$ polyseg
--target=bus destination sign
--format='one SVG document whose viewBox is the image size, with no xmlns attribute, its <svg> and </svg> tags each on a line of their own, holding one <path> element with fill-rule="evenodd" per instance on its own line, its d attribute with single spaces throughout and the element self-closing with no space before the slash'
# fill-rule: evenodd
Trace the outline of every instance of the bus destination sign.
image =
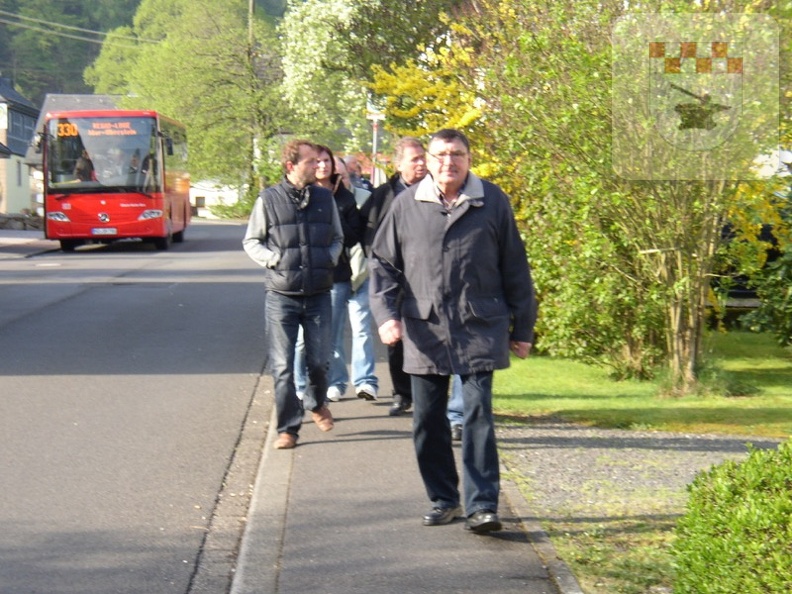
<svg viewBox="0 0 792 594">
<path fill-rule="evenodd" d="M 87 131 L 87 136 L 92 137 L 115 136 L 133 136 L 138 134 L 137 130 L 133 127 L 133 122 L 129 120 L 93 120 L 89 122 L 84 122 L 78 127 L 77 123 L 66 120 L 58 121 L 57 128 L 57 137 L 75 137 L 80 135 L 80 128 L 83 128 L 85 124 L 91 124 Z"/>
<path fill-rule="evenodd" d="M 137 131 L 132 126 L 132 122 L 128 120 L 124 121 L 92 121 L 90 130 L 88 131 L 88 135 L 93 137 L 104 136 L 130 136 L 137 135 Z"/>
</svg>

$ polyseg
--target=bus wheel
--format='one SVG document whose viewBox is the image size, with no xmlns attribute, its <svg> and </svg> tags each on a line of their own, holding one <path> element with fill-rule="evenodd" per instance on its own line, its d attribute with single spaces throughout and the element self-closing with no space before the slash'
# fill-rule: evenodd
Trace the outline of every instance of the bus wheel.
<svg viewBox="0 0 792 594">
<path fill-rule="evenodd" d="M 172 236 L 168 235 L 164 237 L 158 237 L 154 239 L 154 244 L 157 250 L 166 250 L 170 247 L 171 237 Z"/>
<path fill-rule="evenodd" d="M 63 252 L 74 252 L 77 247 L 81 246 L 84 242 L 80 240 L 60 240 L 60 247 Z"/>
</svg>

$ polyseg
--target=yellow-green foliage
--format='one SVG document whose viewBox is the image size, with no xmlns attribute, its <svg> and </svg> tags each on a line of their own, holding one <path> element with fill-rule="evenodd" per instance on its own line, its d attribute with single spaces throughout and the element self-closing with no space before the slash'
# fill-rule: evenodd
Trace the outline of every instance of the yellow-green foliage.
<svg viewBox="0 0 792 594">
<path fill-rule="evenodd" d="M 391 64 L 387 68 L 376 65 L 372 67 L 373 80 L 369 85 L 370 90 L 382 99 L 386 116 L 385 129 L 398 136 L 413 136 L 423 139 L 441 128 L 455 128 L 464 131 L 470 139 L 474 156 L 474 172 L 487 178 L 497 166 L 482 148 L 488 144 L 484 141 L 483 104 L 475 89 L 476 81 L 465 75 L 472 59 L 471 48 L 450 44 L 442 44 L 435 48 L 421 48 L 421 60 L 411 59 L 404 64 Z"/>
<path fill-rule="evenodd" d="M 765 264 L 766 249 L 770 246 L 765 242 L 761 242 L 759 236 L 763 225 L 770 225 L 780 248 L 782 249 L 792 241 L 792 219 L 782 217 L 783 208 L 789 208 L 788 187 L 783 178 L 778 178 L 762 183 L 742 183 L 728 210 L 728 220 L 733 226 L 740 241 L 751 245 L 757 254 L 754 263 L 757 269 Z"/>
<path fill-rule="evenodd" d="M 388 69 L 378 66 L 373 66 L 374 82 L 369 86 L 373 92 L 385 97 L 386 128 L 399 135 L 424 136 L 444 127 L 466 129 L 480 117 L 480 110 L 475 107 L 475 98 L 455 74 L 451 62 L 449 49 L 445 47 L 436 52 L 429 52 L 423 64 L 411 59 L 404 65 L 391 64 Z"/>
</svg>

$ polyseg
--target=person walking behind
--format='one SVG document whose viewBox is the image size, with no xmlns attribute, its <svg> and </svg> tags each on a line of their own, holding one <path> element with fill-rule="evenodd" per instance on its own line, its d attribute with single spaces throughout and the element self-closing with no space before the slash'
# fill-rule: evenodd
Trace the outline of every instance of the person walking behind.
<svg viewBox="0 0 792 594">
<path fill-rule="evenodd" d="M 451 429 L 452 441 L 459 442 L 462 440 L 462 436 L 464 419 L 464 402 L 462 394 L 462 382 L 459 375 L 453 375 L 451 382 L 451 391 L 447 407 L 447 417 L 449 421 Z"/>
<path fill-rule="evenodd" d="M 383 184 L 377 187 L 360 210 L 366 226 L 364 232 L 363 243 L 366 255 L 370 257 L 371 248 L 375 235 L 385 216 L 400 193 L 421 181 L 427 174 L 425 150 L 420 141 L 412 137 L 405 137 L 396 142 L 393 159 L 396 173 Z M 412 390 L 410 377 L 403 369 L 403 347 L 400 341 L 387 345 L 388 365 L 393 387 L 393 403 L 389 411 L 390 416 L 397 416 L 405 413 L 412 407 Z"/>
<path fill-rule="evenodd" d="M 266 290 L 265 313 L 269 352 L 269 368 L 274 379 L 278 437 L 274 448 L 287 450 L 296 446 L 305 408 L 311 411 L 313 420 L 321 431 L 330 431 L 334 425 L 333 417 L 326 405 L 327 381 L 326 369 L 331 347 L 331 291 L 333 284 L 333 273 L 343 248 L 343 232 L 333 196 L 328 190 L 312 185 L 316 178 L 318 150 L 314 144 L 306 140 L 293 140 L 286 144 L 281 155 L 285 175 L 281 182 L 262 191 L 254 203 L 242 245 L 251 259 L 265 269 L 264 282 Z M 294 380 L 294 357 L 299 327 L 303 330 L 309 380 L 302 403 L 296 396 Z"/>
<path fill-rule="evenodd" d="M 462 451 L 466 528 L 480 534 L 502 529 L 498 515 L 499 489 L 499 466 L 492 409 L 493 370 L 509 366 L 509 351 L 524 359 L 530 352 L 536 315 L 536 305 L 529 265 L 508 198 L 499 187 L 470 173 L 471 156 L 468 138 L 458 130 L 444 128 L 432 136 L 427 150 L 429 175 L 401 195 L 391 208 L 374 239 L 370 264 L 372 311 L 377 322 L 379 335 L 386 345 L 404 341 L 404 370 L 411 375 L 414 408 L 413 433 L 418 465 L 433 510 L 423 517 L 424 526 L 448 524 L 461 514 L 459 488 L 449 422 L 446 415 L 450 375 L 461 375 L 464 412 Z"/>
<path fill-rule="evenodd" d="M 351 290 L 347 305 L 352 338 L 351 376 L 357 397 L 369 401 L 374 401 L 378 399 L 379 380 L 376 374 L 376 362 L 374 346 L 373 320 L 371 315 L 369 299 L 368 264 L 361 242 L 349 249 L 349 258 L 352 275 L 350 280 Z M 354 193 L 356 203 L 360 208 L 372 192 L 352 184 L 346 164 L 343 160 L 336 158 L 336 168 L 345 186 Z"/>
<path fill-rule="evenodd" d="M 328 146 L 318 145 L 318 164 L 316 172 L 316 185 L 325 188 L 332 193 L 338 211 L 344 238 L 344 246 L 337 265 L 333 272 L 333 286 L 331 292 L 332 315 L 331 328 L 331 351 L 328 363 L 328 380 L 327 399 L 335 403 L 343 398 L 346 391 L 349 378 L 346 368 L 346 355 L 344 345 L 344 334 L 348 319 L 347 304 L 351 290 L 351 278 L 352 274 L 349 258 L 349 249 L 361 241 L 362 225 L 354 194 L 347 189 L 336 169 L 336 161 L 332 151 Z M 298 338 L 295 379 L 298 394 L 302 395 L 306 384 L 305 371 L 305 351 L 301 334 Z"/>
<path fill-rule="evenodd" d="M 372 192 L 374 189 L 373 183 L 362 175 L 362 167 L 359 161 L 355 155 L 348 155 L 343 159 L 348 170 L 350 181 L 353 186 Z"/>
</svg>

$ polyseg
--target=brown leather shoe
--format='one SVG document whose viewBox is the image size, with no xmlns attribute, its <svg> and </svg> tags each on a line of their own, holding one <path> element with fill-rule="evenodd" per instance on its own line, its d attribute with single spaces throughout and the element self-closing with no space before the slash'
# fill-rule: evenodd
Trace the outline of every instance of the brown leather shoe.
<svg viewBox="0 0 792 594">
<path fill-rule="evenodd" d="M 332 430 L 334 426 L 334 422 L 333 417 L 329 409 L 325 404 L 319 409 L 312 412 L 312 418 L 314 422 L 320 430 L 326 432 Z"/>
<path fill-rule="evenodd" d="M 294 435 L 285 432 L 280 434 L 274 445 L 275 449 L 293 449 L 296 445 L 297 439 Z"/>
</svg>

